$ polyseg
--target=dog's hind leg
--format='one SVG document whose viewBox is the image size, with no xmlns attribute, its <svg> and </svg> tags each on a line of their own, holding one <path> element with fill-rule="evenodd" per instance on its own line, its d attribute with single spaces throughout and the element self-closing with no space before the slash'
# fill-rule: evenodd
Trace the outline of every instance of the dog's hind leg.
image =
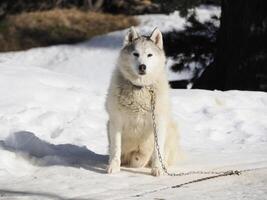
<svg viewBox="0 0 267 200">
<path fill-rule="evenodd" d="M 149 155 L 145 154 L 140 151 L 136 151 L 131 153 L 130 164 L 129 162 L 131 168 L 132 167 L 137 168 L 141 167 L 145 167 L 148 163 L 150 159 L 150 156 L 152 155 Z"/>
<path fill-rule="evenodd" d="M 147 138 L 141 142 L 139 144 L 135 151 L 132 151 L 131 154 L 130 161 L 129 163 L 130 167 L 136 167 L 134 168 L 143 167 L 147 167 L 149 164 L 149 160 L 150 162 L 153 151 L 153 143 L 154 143 L 153 139 L 153 135 L 152 134 Z"/>
</svg>

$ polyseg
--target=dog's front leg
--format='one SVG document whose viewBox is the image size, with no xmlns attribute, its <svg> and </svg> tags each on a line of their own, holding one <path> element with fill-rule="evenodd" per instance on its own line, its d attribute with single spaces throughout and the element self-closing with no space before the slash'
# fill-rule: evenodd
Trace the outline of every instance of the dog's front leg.
<svg viewBox="0 0 267 200">
<path fill-rule="evenodd" d="M 152 157 L 151 168 L 152 166 L 151 174 L 154 176 L 159 176 L 163 174 L 163 172 L 158 154 L 160 153 L 161 156 L 163 160 L 162 160 L 164 163 L 164 146 L 166 138 L 166 124 L 164 119 L 161 119 L 158 115 L 156 122 L 157 133 L 158 147 L 155 142 L 153 154 L 152 155 Z M 157 151 L 159 150 L 160 152 Z"/>
<path fill-rule="evenodd" d="M 121 125 L 117 122 L 119 121 L 115 122 L 110 121 L 108 125 L 109 143 L 109 164 L 107 169 L 107 173 L 112 173 L 120 171 L 121 159 Z"/>
</svg>

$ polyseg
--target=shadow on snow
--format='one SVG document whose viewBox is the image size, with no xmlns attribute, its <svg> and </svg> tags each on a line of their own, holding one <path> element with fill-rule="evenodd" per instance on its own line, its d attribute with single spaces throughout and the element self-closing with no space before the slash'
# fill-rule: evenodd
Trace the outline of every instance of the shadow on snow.
<svg viewBox="0 0 267 200">
<path fill-rule="evenodd" d="M 42 166 L 49 166 L 58 165 L 75 167 L 79 167 L 93 171 L 99 173 L 105 173 L 105 169 L 108 162 L 108 155 L 97 154 L 92 151 L 88 149 L 84 146 L 82 147 L 71 144 L 61 144 L 57 145 L 51 144 L 39 138 L 33 133 L 25 131 L 20 131 L 12 134 L 4 140 L 0 140 L 0 148 L 16 153 L 20 153 L 29 157 L 31 161 L 35 164 Z"/>
</svg>

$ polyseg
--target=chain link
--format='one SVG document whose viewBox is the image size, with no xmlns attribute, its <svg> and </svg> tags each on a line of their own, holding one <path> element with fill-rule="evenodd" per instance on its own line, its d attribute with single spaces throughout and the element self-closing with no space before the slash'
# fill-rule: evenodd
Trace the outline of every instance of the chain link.
<svg viewBox="0 0 267 200">
<path fill-rule="evenodd" d="M 168 172 L 166 165 L 164 163 L 163 158 L 160 151 L 160 147 L 158 141 L 158 136 L 156 120 L 155 112 L 156 98 L 155 92 L 153 87 L 151 86 L 150 85 L 149 90 L 151 97 L 151 109 L 152 121 L 154 136 L 154 144 L 157 151 L 158 156 L 161 166 L 161 167 L 165 173 L 169 176 L 183 176 L 199 174 L 203 174 L 208 175 L 206 174 L 213 175 L 223 176 L 234 175 L 240 175 L 242 171 L 237 170 L 221 171 L 192 171 L 177 173 L 172 173 Z"/>
</svg>

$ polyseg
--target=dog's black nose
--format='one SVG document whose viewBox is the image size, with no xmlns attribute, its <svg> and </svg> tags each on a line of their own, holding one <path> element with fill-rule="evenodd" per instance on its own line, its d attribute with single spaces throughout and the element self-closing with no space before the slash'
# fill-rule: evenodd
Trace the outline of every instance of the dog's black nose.
<svg viewBox="0 0 267 200">
<path fill-rule="evenodd" d="M 140 66 L 139 64 L 139 73 L 140 75 L 144 75 L 146 72 L 146 65 L 145 64 L 141 64 Z"/>
</svg>

